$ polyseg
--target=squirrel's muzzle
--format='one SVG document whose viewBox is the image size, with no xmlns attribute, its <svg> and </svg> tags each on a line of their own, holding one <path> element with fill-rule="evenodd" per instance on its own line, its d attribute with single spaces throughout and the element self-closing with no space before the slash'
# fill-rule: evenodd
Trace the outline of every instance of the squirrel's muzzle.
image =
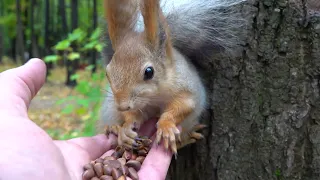
<svg viewBox="0 0 320 180">
<path fill-rule="evenodd" d="M 131 109 L 130 105 L 127 103 L 124 102 L 122 103 L 120 105 L 119 104 L 117 108 L 118 110 L 119 111 L 127 111 Z"/>
</svg>

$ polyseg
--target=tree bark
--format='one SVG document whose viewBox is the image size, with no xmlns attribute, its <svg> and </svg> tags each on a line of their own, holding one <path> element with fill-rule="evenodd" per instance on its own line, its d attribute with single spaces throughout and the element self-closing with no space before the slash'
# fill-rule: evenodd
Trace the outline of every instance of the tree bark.
<svg viewBox="0 0 320 180">
<path fill-rule="evenodd" d="M 67 60 L 66 66 L 67 68 L 67 74 L 66 85 L 72 87 L 76 86 L 77 85 L 77 81 L 76 80 L 72 80 L 70 79 L 71 75 L 73 75 L 76 71 L 77 65 L 77 61 L 79 60 L 72 60 L 74 61 Z M 75 30 L 77 27 L 78 29 L 78 0 L 71 0 L 71 25 L 72 30 Z M 75 44 L 73 43 L 72 45 L 73 51 L 77 51 L 77 48 Z"/>
<path fill-rule="evenodd" d="M 253 0 L 241 9 L 248 14 L 247 18 L 251 22 L 243 51 L 240 57 L 224 59 L 214 58 L 208 63 L 213 66 L 198 72 L 204 77 L 209 97 L 209 107 L 202 121 L 209 126 L 203 133 L 206 138 L 193 145 L 184 148 L 179 151 L 177 160 L 172 160 L 167 179 L 191 180 L 198 179 L 223 180 L 233 180 L 237 179 L 248 180 L 285 180 L 314 180 L 319 179 L 320 173 L 320 55 L 320 12 L 311 14 L 306 0 Z"/>
<path fill-rule="evenodd" d="M 16 14 L 17 22 L 16 31 L 17 35 L 16 44 L 16 51 L 18 59 L 20 59 L 23 64 L 25 62 L 24 53 L 24 45 L 23 32 L 24 30 L 21 18 L 21 4 L 20 0 L 16 0 Z"/>
</svg>

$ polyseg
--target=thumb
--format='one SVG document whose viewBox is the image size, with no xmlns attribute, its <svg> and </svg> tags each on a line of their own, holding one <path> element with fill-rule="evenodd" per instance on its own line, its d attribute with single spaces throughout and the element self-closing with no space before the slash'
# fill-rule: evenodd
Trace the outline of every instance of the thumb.
<svg viewBox="0 0 320 180">
<path fill-rule="evenodd" d="M 46 74 L 46 68 L 45 64 L 42 60 L 34 58 L 29 60 L 25 65 L 12 69 L 0 73 L 0 109 L 8 113 L 13 113 L 18 114 L 23 116 L 27 116 L 27 110 L 33 97 L 35 96 L 44 83 Z"/>
</svg>

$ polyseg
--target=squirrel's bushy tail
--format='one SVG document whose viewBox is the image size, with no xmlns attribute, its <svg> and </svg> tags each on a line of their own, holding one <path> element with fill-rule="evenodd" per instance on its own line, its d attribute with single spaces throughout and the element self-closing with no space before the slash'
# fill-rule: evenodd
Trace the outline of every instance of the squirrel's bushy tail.
<svg viewBox="0 0 320 180">
<path fill-rule="evenodd" d="M 183 2 L 183 4 L 176 6 L 168 4 L 165 4 L 163 8 L 170 28 L 173 46 L 180 50 L 185 55 L 194 57 L 205 51 L 209 51 L 219 53 L 223 52 L 223 54 L 232 55 L 236 49 L 240 46 L 240 40 L 243 36 L 242 31 L 247 24 L 245 19 L 241 15 L 240 8 L 237 6 L 246 1 L 247 0 L 188 0 Z"/>
</svg>

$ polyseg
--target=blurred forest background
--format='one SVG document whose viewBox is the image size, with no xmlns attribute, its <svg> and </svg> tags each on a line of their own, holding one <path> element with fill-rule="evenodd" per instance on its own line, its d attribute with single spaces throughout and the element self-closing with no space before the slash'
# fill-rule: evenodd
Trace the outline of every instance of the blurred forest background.
<svg viewBox="0 0 320 180">
<path fill-rule="evenodd" d="M 30 108 L 29 115 L 32 120 L 47 131 L 54 139 L 63 139 L 80 136 L 89 136 L 94 134 L 95 125 L 94 121 L 98 118 L 99 108 L 106 86 L 105 76 L 100 53 L 106 45 L 101 43 L 100 39 L 103 32 L 101 21 L 103 17 L 102 0 L 92 0 L 88 1 L 72 0 L 0 0 L 0 72 L 23 64 L 31 58 L 35 57 L 43 59 L 47 65 L 47 80 L 44 86 L 33 101 Z"/>
</svg>

